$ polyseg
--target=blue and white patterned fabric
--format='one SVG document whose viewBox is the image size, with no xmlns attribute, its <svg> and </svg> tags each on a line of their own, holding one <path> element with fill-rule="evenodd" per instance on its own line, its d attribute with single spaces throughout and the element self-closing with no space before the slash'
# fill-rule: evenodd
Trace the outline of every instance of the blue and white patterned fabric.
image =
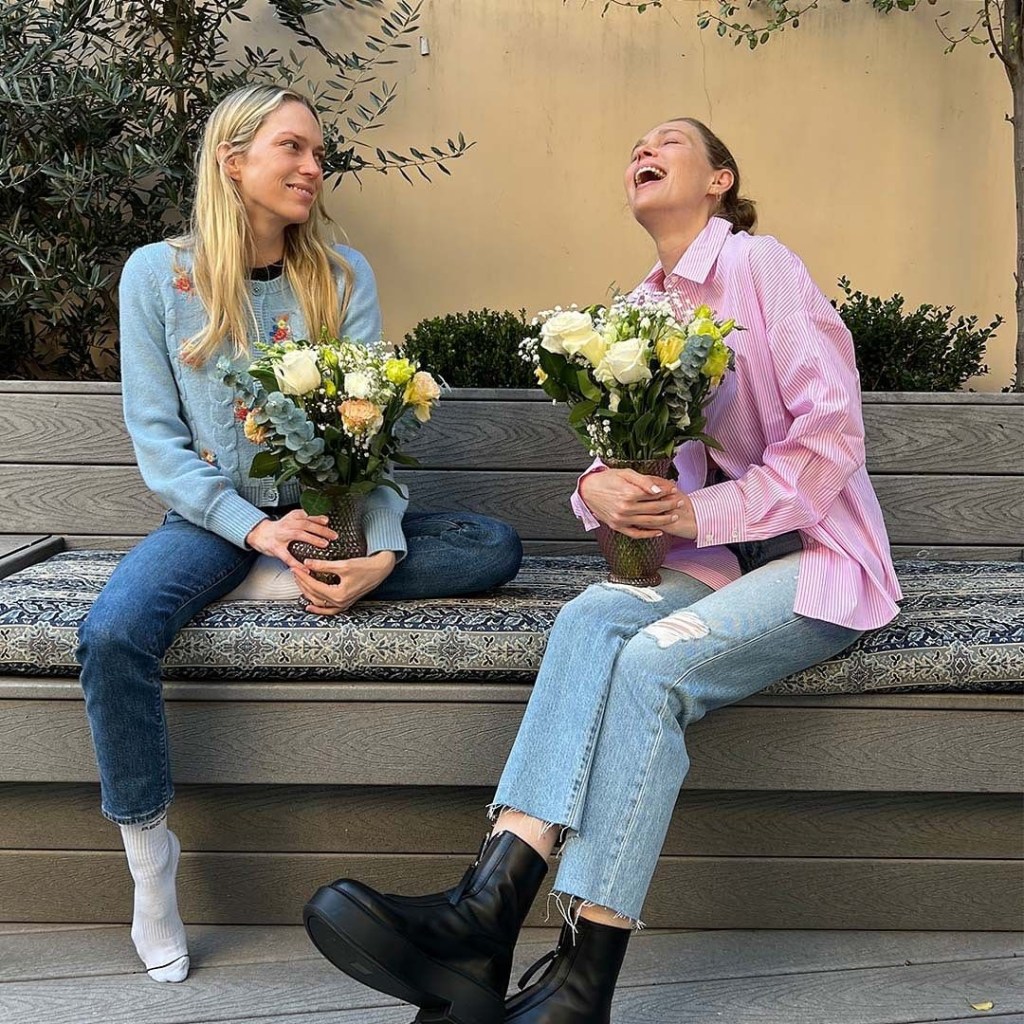
<svg viewBox="0 0 1024 1024">
<path fill-rule="evenodd" d="M 349 614 L 326 619 L 305 613 L 298 603 L 217 602 L 196 616 L 180 634 L 164 659 L 165 676 L 172 679 L 236 680 L 531 681 L 541 661 L 549 629 L 561 605 L 606 572 L 597 556 L 527 556 L 517 580 L 491 595 L 409 602 L 362 602 Z M 787 695 L 911 691 L 1006 692 L 1020 690 L 1024 681 L 1024 563 L 903 561 L 896 564 L 906 597 L 901 614 L 892 624 L 866 634 L 843 655 L 773 685 L 767 692 Z M 65 552 L 0 580 L 0 673 L 75 677 L 76 631 L 121 555 L 104 551 Z"/>
</svg>

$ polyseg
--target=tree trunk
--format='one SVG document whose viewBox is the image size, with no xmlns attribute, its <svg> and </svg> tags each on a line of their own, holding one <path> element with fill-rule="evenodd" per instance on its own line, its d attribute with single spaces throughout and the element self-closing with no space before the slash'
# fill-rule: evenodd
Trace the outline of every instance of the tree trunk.
<svg viewBox="0 0 1024 1024">
<path fill-rule="evenodd" d="M 1022 0 L 1005 0 L 1002 29 L 1002 57 L 1011 86 L 1013 97 L 1013 114 L 1012 118 L 1017 237 L 1016 284 L 1015 292 L 1017 327 L 1014 391 L 1024 392 L 1024 52 L 1021 35 Z"/>
<path fill-rule="evenodd" d="M 1024 76 L 1019 72 L 1011 77 L 1013 96 L 1013 139 L 1017 234 L 1016 283 L 1015 291 L 1017 327 L 1014 391 L 1024 392 Z"/>
</svg>

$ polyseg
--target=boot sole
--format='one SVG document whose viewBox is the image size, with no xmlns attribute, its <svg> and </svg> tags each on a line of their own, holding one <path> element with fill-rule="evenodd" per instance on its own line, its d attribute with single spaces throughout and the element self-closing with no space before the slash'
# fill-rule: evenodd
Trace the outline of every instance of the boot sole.
<svg viewBox="0 0 1024 1024">
<path fill-rule="evenodd" d="M 303 919 L 307 932 L 320 953 L 343 973 L 369 987 L 429 1011 L 428 1020 L 433 1024 L 501 1024 L 504 1020 L 504 1000 L 461 974 L 430 958 L 409 941 L 380 923 L 353 899 L 329 886 L 317 890 L 303 910 Z"/>
</svg>

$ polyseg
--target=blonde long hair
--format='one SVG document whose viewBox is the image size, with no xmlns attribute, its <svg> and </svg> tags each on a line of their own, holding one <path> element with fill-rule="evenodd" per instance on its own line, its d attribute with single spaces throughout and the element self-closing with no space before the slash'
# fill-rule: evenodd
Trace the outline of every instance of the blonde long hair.
<svg viewBox="0 0 1024 1024">
<path fill-rule="evenodd" d="M 173 247 L 191 252 L 193 284 L 208 314 L 207 323 L 199 334 L 182 344 L 189 365 L 200 366 L 229 341 L 237 358 L 249 350 L 248 338 L 251 325 L 259 329 L 248 286 L 248 273 L 256 257 L 256 246 L 240 192 L 218 159 L 218 146 L 228 142 L 232 154 L 246 154 L 266 117 L 288 100 L 305 104 L 320 124 L 319 116 L 309 100 L 296 91 L 277 86 L 258 84 L 239 88 L 220 101 L 206 124 L 196 166 L 196 195 L 188 233 L 169 240 Z M 328 225 L 332 224 L 320 191 L 305 222 L 286 226 L 284 244 L 284 273 L 298 303 L 308 330 L 318 337 L 322 326 L 337 337 L 349 303 L 354 275 L 351 266 L 331 246 Z M 344 299 L 339 303 L 335 272 L 344 275 Z"/>
</svg>

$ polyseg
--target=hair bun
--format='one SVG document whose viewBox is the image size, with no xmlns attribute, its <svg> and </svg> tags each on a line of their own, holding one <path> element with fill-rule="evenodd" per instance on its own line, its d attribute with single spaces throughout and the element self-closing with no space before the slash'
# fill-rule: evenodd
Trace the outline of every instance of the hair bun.
<svg viewBox="0 0 1024 1024">
<path fill-rule="evenodd" d="M 757 222 L 756 202 L 746 197 L 736 197 L 723 212 L 732 223 L 734 232 L 743 231 L 752 232 Z"/>
</svg>

